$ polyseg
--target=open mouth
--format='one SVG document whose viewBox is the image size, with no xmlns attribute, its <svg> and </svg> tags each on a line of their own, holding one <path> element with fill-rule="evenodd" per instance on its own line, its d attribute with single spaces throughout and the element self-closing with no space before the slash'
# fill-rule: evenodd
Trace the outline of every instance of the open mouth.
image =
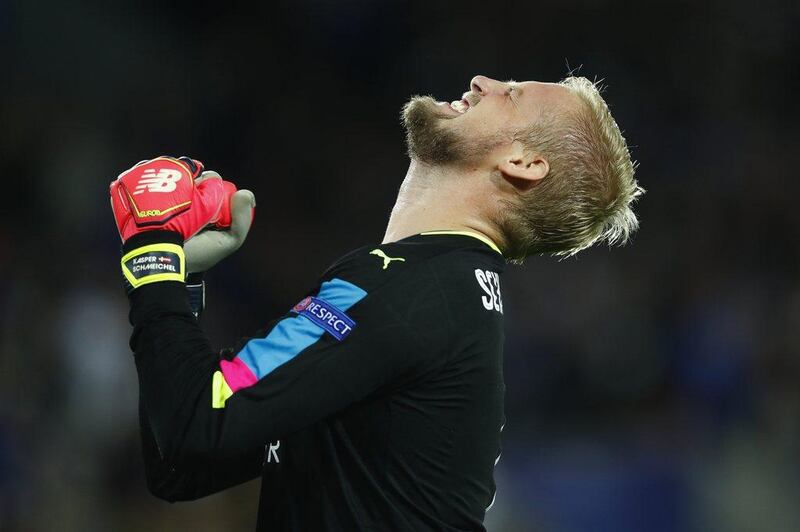
<svg viewBox="0 0 800 532">
<path fill-rule="evenodd" d="M 452 101 L 449 105 L 451 109 L 459 113 L 459 114 L 463 114 L 467 112 L 471 107 L 469 103 L 465 98 L 460 100 Z"/>
<path fill-rule="evenodd" d="M 453 101 L 448 104 L 449 108 L 459 114 L 465 114 L 476 105 L 480 101 L 480 97 L 472 92 L 470 91 L 463 94 L 462 99 Z"/>
</svg>

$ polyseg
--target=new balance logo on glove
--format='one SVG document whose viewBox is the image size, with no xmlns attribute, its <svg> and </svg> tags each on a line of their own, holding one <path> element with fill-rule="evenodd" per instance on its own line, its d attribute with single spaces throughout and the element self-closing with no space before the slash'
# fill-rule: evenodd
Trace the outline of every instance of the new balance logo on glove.
<svg viewBox="0 0 800 532">
<path fill-rule="evenodd" d="M 176 191 L 177 183 L 181 179 L 182 175 L 180 171 L 166 168 L 159 168 L 158 170 L 151 168 L 144 171 L 135 188 L 133 195 L 138 195 L 147 191 L 152 192 L 157 192 L 166 193 Z"/>
</svg>

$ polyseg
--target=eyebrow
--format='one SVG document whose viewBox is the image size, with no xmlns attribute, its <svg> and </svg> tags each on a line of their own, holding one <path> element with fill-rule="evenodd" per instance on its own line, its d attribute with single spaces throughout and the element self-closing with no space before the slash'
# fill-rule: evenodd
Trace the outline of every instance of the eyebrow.
<svg viewBox="0 0 800 532">
<path fill-rule="evenodd" d="M 513 79 L 510 79 L 504 82 L 513 86 L 514 90 L 509 96 L 511 101 L 515 108 L 519 108 L 518 99 L 520 95 L 524 94 L 524 92 L 520 85 Z"/>
<path fill-rule="evenodd" d="M 523 90 L 520 84 L 514 80 L 510 79 L 504 82 L 505 83 L 513 86 L 514 90 L 519 94 L 523 94 Z"/>
</svg>

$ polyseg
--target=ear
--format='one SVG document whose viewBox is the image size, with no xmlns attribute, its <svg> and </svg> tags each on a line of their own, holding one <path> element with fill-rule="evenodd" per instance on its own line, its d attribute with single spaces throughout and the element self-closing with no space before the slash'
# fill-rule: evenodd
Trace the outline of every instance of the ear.
<svg viewBox="0 0 800 532">
<path fill-rule="evenodd" d="M 537 185 L 549 172 L 549 163 L 541 154 L 534 152 L 526 152 L 519 141 L 514 141 L 510 152 L 500 163 L 498 167 L 506 181 L 519 191 L 523 192 L 528 190 Z"/>
</svg>

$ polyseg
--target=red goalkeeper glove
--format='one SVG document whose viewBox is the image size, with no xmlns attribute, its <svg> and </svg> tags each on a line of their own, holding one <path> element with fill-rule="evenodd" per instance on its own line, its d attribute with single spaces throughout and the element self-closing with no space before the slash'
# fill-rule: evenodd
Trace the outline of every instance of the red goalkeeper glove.
<svg viewBox="0 0 800 532">
<path fill-rule="evenodd" d="M 176 158 L 163 156 L 154 159 L 143 161 L 123 173 L 110 185 L 111 205 L 123 244 L 122 269 L 129 291 L 152 282 L 171 281 L 184 281 L 186 270 L 183 243 L 208 225 L 215 225 L 221 228 L 230 223 L 230 198 L 236 187 L 217 178 L 205 179 L 195 185 L 195 180 L 203 170 L 203 163 L 186 157 Z"/>
</svg>

